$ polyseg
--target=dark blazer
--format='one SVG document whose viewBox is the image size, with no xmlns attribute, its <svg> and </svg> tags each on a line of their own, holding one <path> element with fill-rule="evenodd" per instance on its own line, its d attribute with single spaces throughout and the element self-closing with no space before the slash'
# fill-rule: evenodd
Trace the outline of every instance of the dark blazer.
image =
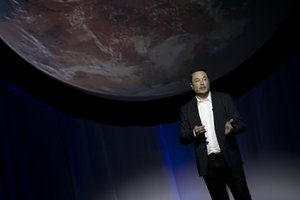
<svg viewBox="0 0 300 200">
<path fill-rule="evenodd" d="M 246 127 L 244 122 L 243 122 L 237 109 L 234 104 L 232 98 L 228 94 L 216 92 L 211 92 L 212 105 L 213 109 L 215 129 L 219 145 L 222 153 L 228 166 L 233 167 L 238 165 L 242 165 L 242 159 L 239 150 L 235 135 L 240 133 L 244 131 Z M 197 105 L 197 101 L 196 97 L 181 107 L 181 120 L 180 139 L 180 143 L 184 145 L 194 143 L 196 159 L 197 166 L 198 172 L 200 176 L 206 175 L 208 166 L 208 159 L 207 154 L 206 139 L 204 134 L 200 137 L 195 137 L 193 133 L 193 128 L 201 123 L 201 121 L 198 110 Z M 225 135 L 225 123 L 231 119 L 233 119 L 233 124 L 232 122 L 233 129 L 230 134 Z"/>
</svg>

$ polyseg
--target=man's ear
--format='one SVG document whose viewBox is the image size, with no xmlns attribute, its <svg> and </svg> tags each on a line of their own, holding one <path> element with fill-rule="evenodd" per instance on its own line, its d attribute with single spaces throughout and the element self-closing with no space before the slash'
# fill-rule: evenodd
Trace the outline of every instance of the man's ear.
<svg viewBox="0 0 300 200">
<path fill-rule="evenodd" d="M 192 84 L 191 83 L 190 86 L 193 90 L 194 88 Z"/>
</svg>

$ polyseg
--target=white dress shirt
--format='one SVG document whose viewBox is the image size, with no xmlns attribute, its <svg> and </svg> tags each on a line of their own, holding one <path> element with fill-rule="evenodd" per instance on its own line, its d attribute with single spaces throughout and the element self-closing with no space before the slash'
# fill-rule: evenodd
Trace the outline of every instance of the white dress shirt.
<svg viewBox="0 0 300 200">
<path fill-rule="evenodd" d="M 218 143 L 215 131 L 214 120 L 212 102 L 211 98 L 211 94 L 209 91 L 209 94 L 207 98 L 206 99 L 202 99 L 196 96 L 198 104 L 198 109 L 202 124 L 203 125 L 205 126 L 205 131 L 206 129 L 205 135 L 207 143 L 207 148 L 208 154 L 221 152 L 220 151 L 220 148 Z"/>
</svg>

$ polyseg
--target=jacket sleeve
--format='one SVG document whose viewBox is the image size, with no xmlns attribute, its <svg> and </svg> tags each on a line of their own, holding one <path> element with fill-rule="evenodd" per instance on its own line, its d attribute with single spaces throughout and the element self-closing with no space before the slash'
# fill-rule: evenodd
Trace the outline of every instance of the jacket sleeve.
<svg viewBox="0 0 300 200">
<path fill-rule="evenodd" d="M 242 119 L 239 112 L 234 103 L 233 99 L 228 95 L 226 97 L 226 103 L 227 107 L 226 110 L 228 118 L 228 120 L 233 119 L 232 126 L 233 126 L 233 130 L 230 132 L 234 134 L 239 134 L 245 131 L 246 129 L 246 125 Z"/>
<path fill-rule="evenodd" d="M 180 143 L 184 145 L 185 145 L 189 144 L 193 142 L 195 137 L 193 133 L 193 129 L 190 125 L 190 123 L 188 119 L 187 110 L 183 108 L 181 108 L 181 112 L 180 114 L 181 118 L 180 138 Z"/>
</svg>

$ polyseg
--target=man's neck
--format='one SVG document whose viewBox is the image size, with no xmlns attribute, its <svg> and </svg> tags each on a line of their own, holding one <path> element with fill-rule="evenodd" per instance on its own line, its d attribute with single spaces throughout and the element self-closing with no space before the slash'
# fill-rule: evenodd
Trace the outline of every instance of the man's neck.
<svg viewBox="0 0 300 200">
<path fill-rule="evenodd" d="M 197 94 L 196 97 L 201 100 L 204 100 L 208 98 L 209 94 L 209 92 L 202 94 Z"/>
</svg>

